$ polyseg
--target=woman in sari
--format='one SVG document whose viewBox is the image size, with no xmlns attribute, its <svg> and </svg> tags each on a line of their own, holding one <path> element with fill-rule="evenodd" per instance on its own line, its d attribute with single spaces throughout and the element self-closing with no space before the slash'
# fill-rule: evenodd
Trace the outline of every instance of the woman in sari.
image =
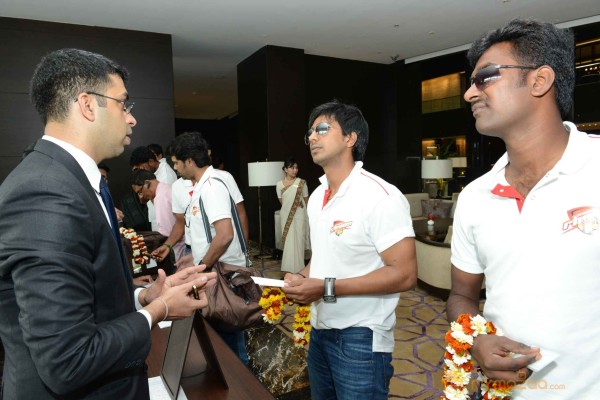
<svg viewBox="0 0 600 400">
<path fill-rule="evenodd" d="M 279 200 L 282 205 L 280 214 L 282 234 L 281 243 L 283 250 L 281 270 L 296 273 L 305 267 L 304 260 L 305 249 L 308 248 L 308 221 L 306 208 L 306 204 L 308 200 L 308 192 L 306 181 L 297 177 L 298 169 L 298 163 L 291 157 L 284 162 L 283 170 L 286 176 L 276 184 L 276 190 Z"/>
</svg>

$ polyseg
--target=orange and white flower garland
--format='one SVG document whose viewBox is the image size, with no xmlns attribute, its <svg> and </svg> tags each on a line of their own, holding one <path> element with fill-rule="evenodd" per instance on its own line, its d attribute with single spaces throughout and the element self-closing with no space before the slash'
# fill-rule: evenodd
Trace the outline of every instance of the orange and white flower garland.
<svg viewBox="0 0 600 400">
<path fill-rule="evenodd" d="M 133 229 L 129 228 L 120 227 L 119 229 L 121 234 L 126 238 L 130 240 L 132 248 L 132 264 L 135 273 L 140 267 L 148 263 L 150 258 L 146 244 L 142 235 L 138 235 Z"/>
<path fill-rule="evenodd" d="M 266 312 L 262 314 L 264 321 L 272 324 L 280 319 L 282 312 L 286 305 L 292 305 L 295 303 L 288 299 L 283 291 L 276 287 L 265 287 L 261 298 L 258 303 Z M 311 329 L 310 320 L 311 316 L 310 309 L 310 305 L 303 305 L 297 304 L 296 309 L 293 327 L 293 339 L 295 346 L 300 347 L 307 348 L 310 340 L 310 333 Z"/>
<path fill-rule="evenodd" d="M 473 317 L 469 314 L 461 314 L 456 321 L 451 323 L 451 329 L 445 334 L 445 340 L 448 344 L 444 357 L 445 366 L 442 381 L 444 388 L 444 394 L 440 399 L 445 400 L 469 400 L 467 387 L 470 382 L 474 367 L 471 355 L 469 351 L 473 345 L 474 338 L 479 335 L 494 334 L 501 336 L 502 332 L 494 326 L 493 322 L 488 322 L 480 315 Z M 481 383 L 482 396 L 486 400 L 509 400 L 511 391 L 514 385 L 507 382 L 495 381 L 490 380 L 484 375 L 482 370 L 478 369 L 478 379 Z"/>
</svg>

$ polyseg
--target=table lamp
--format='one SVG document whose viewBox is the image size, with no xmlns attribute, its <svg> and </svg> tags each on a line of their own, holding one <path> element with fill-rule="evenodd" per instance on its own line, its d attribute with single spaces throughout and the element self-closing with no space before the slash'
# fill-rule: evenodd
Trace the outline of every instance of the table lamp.
<svg viewBox="0 0 600 400">
<path fill-rule="evenodd" d="M 265 161 L 263 162 L 258 162 L 248 163 L 248 179 L 250 187 L 257 187 L 258 195 L 259 219 L 259 254 L 256 258 L 261 258 L 264 266 L 264 256 L 262 242 L 262 216 L 261 193 L 260 188 L 266 186 L 275 186 L 278 181 L 282 179 L 283 170 L 282 170 L 284 162 L 282 161 Z"/>
<path fill-rule="evenodd" d="M 445 184 L 444 179 L 452 178 L 452 161 L 448 159 L 425 159 L 421 161 L 421 178 L 425 180 L 429 180 L 433 179 L 437 180 L 439 184 L 439 188 L 438 195 L 445 194 Z"/>
</svg>

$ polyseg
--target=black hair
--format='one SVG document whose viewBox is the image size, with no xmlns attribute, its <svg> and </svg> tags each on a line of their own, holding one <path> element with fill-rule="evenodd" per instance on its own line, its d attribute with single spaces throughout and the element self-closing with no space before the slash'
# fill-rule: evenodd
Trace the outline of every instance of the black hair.
<svg viewBox="0 0 600 400">
<path fill-rule="evenodd" d="M 472 67 L 474 67 L 482 54 L 492 46 L 499 43 L 508 42 L 512 45 L 514 58 L 521 64 L 538 67 L 544 65 L 551 67 L 555 74 L 554 91 L 557 104 L 563 119 L 569 119 L 572 107 L 575 82 L 574 41 L 573 33 L 567 29 L 560 29 L 551 24 L 531 19 L 513 19 L 504 27 L 490 31 L 474 42 L 468 52 L 467 57 Z"/>
<path fill-rule="evenodd" d="M 284 162 L 282 169 L 284 169 L 289 168 L 295 164 L 297 164 L 295 158 L 290 156 Z"/>
<path fill-rule="evenodd" d="M 186 161 L 188 158 L 195 162 L 196 166 L 200 168 L 211 165 L 211 160 L 208 154 L 209 147 L 208 143 L 199 132 L 184 132 L 174 138 L 168 148 L 171 155 L 181 161 Z"/>
<path fill-rule="evenodd" d="M 146 170 L 141 169 L 137 169 L 132 172 L 131 181 L 131 185 L 136 185 L 143 186 L 146 181 L 152 180 L 156 180 L 156 176 L 151 172 Z"/>
<path fill-rule="evenodd" d="M 153 143 L 146 146 L 151 152 L 157 156 L 159 155 L 163 155 L 163 150 L 161 145 Z"/>
<path fill-rule="evenodd" d="M 46 55 L 37 66 L 30 84 L 30 94 L 31 100 L 44 124 L 51 120 L 61 122 L 67 118 L 72 103 L 76 100 L 78 95 L 84 92 L 91 91 L 102 93 L 111 84 L 110 75 L 114 74 L 119 76 L 126 84 L 129 73 L 124 67 L 109 59 L 99 54 L 77 49 L 61 49 Z M 107 99 L 98 96 L 97 101 L 100 106 L 105 106 Z"/>
<path fill-rule="evenodd" d="M 369 129 L 368 124 L 360 110 L 356 106 L 344 104 L 336 100 L 315 107 L 311 112 L 309 119 L 308 128 L 310 129 L 316 119 L 321 116 L 333 117 L 341 127 L 343 136 L 351 135 L 354 131 L 357 135 L 357 139 L 353 147 L 352 153 L 354 161 L 361 161 L 364 159 L 369 137 Z"/>
<path fill-rule="evenodd" d="M 139 146 L 133 150 L 130 159 L 130 165 L 133 166 L 140 164 L 145 163 L 151 160 L 156 160 L 155 154 L 151 152 L 148 148 L 143 146 Z"/>
<path fill-rule="evenodd" d="M 101 162 L 97 164 L 97 168 L 99 169 L 103 169 L 104 170 L 108 173 L 110 173 L 110 168 L 103 162 Z"/>
<path fill-rule="evenodd" d="M 217 152 L 213 150 L 210 157 L 212 166 L 216 169 L 220 168 L 224 163 L 224 159 L 219 152 Z M 210 144 L 209 147 L 210 149 Z"/>
</svg>

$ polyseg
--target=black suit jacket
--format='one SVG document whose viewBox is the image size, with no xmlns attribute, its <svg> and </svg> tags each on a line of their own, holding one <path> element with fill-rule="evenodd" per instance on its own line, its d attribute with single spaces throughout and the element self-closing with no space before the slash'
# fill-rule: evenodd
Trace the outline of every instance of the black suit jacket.
<svg viewBox="0 0 600 400">
<path fill-rule="evenodd" d="M 46 140 L 39 140 L 34 149 L 0 185 L 0 336 L 5 348 L 3 400 L 57 398 L 148 399 L 148 385 L 144 361 L 152 344 L 147 319 L 135 310 L 131 274 L 115 240 L 98 199 L 82 169 L 72 156 L 59 146 Z"/>
</svg>

